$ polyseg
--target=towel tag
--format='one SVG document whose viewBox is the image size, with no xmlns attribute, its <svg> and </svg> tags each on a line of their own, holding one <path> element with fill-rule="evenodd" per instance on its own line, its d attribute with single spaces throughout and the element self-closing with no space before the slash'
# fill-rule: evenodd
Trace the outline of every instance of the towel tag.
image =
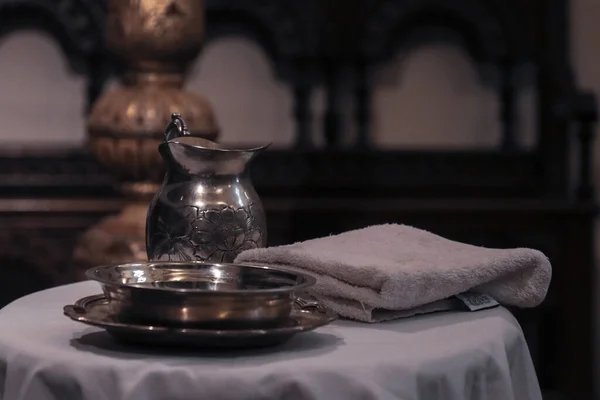
<svg viewBox="0 0 600 400">
<path fill-rule="evenodd" d="M 464 292 L 455 296 L 471 311 L 476 311 L 496 307 L 500 304 L 490 296 L 485 294 L 478 293 L 472 292 Z"/>
</svg>

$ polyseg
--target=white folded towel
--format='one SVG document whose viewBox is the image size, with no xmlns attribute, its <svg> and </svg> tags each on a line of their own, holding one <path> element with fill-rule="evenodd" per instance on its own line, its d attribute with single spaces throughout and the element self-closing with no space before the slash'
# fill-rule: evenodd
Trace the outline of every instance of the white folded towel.
<svg viewBox="0 0 600 400">
<path fill-rule="evenodd" d="M 452 308 L 450 298 L 466 291 L 472 291 L 489 295 L 503 305 L 522 307 L 535 307 L 543 301 L 547 293 L 551 278 L 551 266 L 546 256 L 539 251 L 525 248 L 509 249 L 494 249 L 474 246 L 446 239 L 432 233 L 406 225 L 388 224 L 373 226 L 336 235 L 283 246 L 248 250 L 237 256 L 236 262 L 247 262 L 281 266 L 310 273 L 317 278 L 317 284 L 307 291 L 327 307 L 341 316 L 367 322 L 374 322 Z"/>
</svg>

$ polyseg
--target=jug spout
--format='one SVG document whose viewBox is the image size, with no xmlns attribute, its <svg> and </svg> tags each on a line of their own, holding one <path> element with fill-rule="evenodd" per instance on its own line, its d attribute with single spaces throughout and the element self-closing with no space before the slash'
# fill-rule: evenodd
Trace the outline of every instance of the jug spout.
<svg viewBox="0 0 600 400">
<path fill-rule="evenodd" d="M 179 114 L 173 113 L 171 122 L 166 130 L 164 142 L 159 146 L 159 150 L 166 163 L 169 170 L 182 172 L 193 175 L 207 174 L 222 175 L 240 174 L 245 171 L 248 164 L 256 155 L 270 146 L 270 144 L 253 148 L 243 149 L 227 147 L 204 138 L 191 136 L 184 121 Z"/>
</svg>

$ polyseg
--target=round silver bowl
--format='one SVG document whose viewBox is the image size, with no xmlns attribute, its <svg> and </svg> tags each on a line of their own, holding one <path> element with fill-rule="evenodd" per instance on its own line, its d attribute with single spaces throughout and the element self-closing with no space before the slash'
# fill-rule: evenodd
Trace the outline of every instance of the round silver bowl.
<svg viewBox="0 0 600 400">
<path fill-rule="evenodd" d="M 90 279 L 99 282 L 115 317 L 124 322 L 172 326 L 191 325 L 215 329 L 232 329 L 269 328 L 286 321 L 291 313 L 296 293 L 315 284 L 315 279 L 311 276 L 274 267 L 238 264 L 220 264 L 204 262 L 151 262 L 101 266 L 86 270 L 86 276 Z"/>
</svg>

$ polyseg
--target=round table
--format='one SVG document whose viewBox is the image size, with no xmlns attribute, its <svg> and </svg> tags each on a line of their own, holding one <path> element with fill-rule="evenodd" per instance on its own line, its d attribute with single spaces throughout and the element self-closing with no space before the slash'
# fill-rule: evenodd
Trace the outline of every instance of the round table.
<svg viewBox="0 0 600 400">
<path fill-rule="evenodd" d="M 114 342 L 104 331 L 75 322 L 62 315 L 62 308 L 82 297 L 102 292 L 97 283 L 88 281 L 38 292 L 19 299 L 0 310 L 0 398 L 13 400 L 86 399 L 100 400 L 131 399 L 211 400 L 304 399 L 350 400 L 354 399 L 477 400 L 541 400 L 540 390 L 529 352 L 519 325 L 508 311 L 501 307 L 475 312 L 446 312 L 375 324 L 339 321 L 315 331 L 298 335 L 284 345 L 268 349 L 228 351 L 172 350 L 129 347 Z"/>
</svg>

